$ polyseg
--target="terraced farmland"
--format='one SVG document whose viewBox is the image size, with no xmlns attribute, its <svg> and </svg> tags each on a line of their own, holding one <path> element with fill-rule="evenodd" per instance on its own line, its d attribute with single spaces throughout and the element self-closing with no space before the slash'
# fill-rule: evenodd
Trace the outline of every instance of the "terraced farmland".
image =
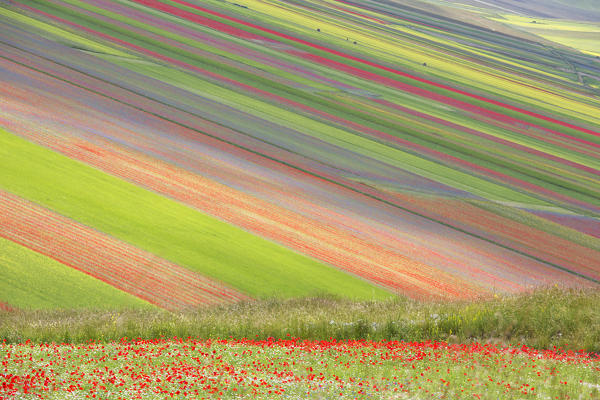
<svg viewBox="0 0 600 400">
<path fill-rule="evenodd" d="M 112 298 L 105 307 L 159 307 L 171 310 L 257 298 L 282 298 L 324 294 L 367 300 L 403 295 L 420 299 L 469 299 L 500 293 L 517 293 L 541 286 L 598 287 L 600 280 L 600 101 L 595 79 L 600 83 L 600 64 L 593 55 L 531 39 L 507 28 L 496 31 L 397 2 L 317 0 L 272 1 L 34 0 L 0 3 L 0 239 L 7 250 L 0 264 L 0 308 L 86 307 L 87 302 L 75 301 L 84 286 L 91 296 Z M 43 281 L 29 291 L 7 289 L 29 273 L 10 268 L 22 259 L 47 275 L 62 274 L 71 294 L 62 300 L 45 299 Z"/>
</svg>

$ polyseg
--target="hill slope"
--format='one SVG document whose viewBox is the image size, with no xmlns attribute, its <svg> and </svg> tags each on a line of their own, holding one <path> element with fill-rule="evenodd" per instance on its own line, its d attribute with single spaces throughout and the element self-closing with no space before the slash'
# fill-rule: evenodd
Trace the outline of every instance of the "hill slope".
<svg viewBox="0 0 600 400">
<path fill-rule="evenodd" d="M 131 294 L 134 283 L 148 282 L 136 295 L 149 301 L 153 279 L 170 281 L 154 304 L 171 309 L 204 303 L 203 290 L 222 288 L 210 295 L 210 302 L 272 296 L 289 297 L 323 292 L 358 298 L 388 297 L 395 293 L 416 297 L 469 298 L 499 292 L 516 292 L 557 283 L 572 286 L 597 286 L 600 282 L 600 99 L 592 80 L 600 74 L 600 66 L 590 55 L 470 24 L 399 2 L 306 1 L 278 2 L 247 0 L 236 2 L 55 0 L 3 3 L 0 7 L 0 120 L 3 157 L 0 191 L 44 209 L 44 218 L 79 232 L 64 242 L 52 239 L 52 232 L 34 228 L 48 242 L 106 258 L 125 279 L 108 283 Z M 100 279 L 108 266 L 53 256 L 65 265 Z M 22 245 L 27 231 L 5 229 L 2 236 Z M 184 287 L 188 289 L 177 304 L 169 304 L 169 293 Z M 82 235 L 111 243 L 99 252 Z M 40 245 L 33 249 L 47 256 L 53 255 Z"/>
</svg>

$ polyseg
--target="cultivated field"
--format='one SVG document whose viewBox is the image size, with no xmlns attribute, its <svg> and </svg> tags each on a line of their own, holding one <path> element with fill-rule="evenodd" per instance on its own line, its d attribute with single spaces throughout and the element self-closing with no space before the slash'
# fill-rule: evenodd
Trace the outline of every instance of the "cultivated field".
<svg viewBox="0 0 600 400">
<path fill-rule="evenodd" d="M 251 298 L 304 296 L 323 293 L 367 299 L 406 295 L 416 298 L 473 298 L 549 285 L 597 286 L 600 278 L 600 206 L 598 112 L 599 102 L 594 90 L 579 80 L 594 77 L 594 58 L 465 24 L 397 4 L 277 3 L 249 0 L 243 3 L 69 0 L 17 2 L 0 7 L 3 84 L 1 88 L 3 157 L 0 189 L 85 226 L 114 243 L 112 250 L 128 245 L 133 253 L 157 256 L 157 263 L 198 274 L 207 282 Z M 107 275 L 71 261 L 70 266 L 97 277 Z M 128 271 L 132 266 L 113 264 L 120 258 L 107 249 L 115 270 Z M 80 240 L 78 254 L 98 252 Z M 572 71 L 573 62 L 588 69 L 584 75 Z M 139 288 L 140 299 L 148 301 L 148 288 Z M 18 243 L 20 233 L 6 238 Z"/>
<path fill-rule="evenodd" d="M 0 3 L 0 399 L 181 398 L 599 399 L 600 393 L 600 62 L 594 8 L 588 0 L 503 1 L 309 0 L 9 0 Z"/>
</svg>

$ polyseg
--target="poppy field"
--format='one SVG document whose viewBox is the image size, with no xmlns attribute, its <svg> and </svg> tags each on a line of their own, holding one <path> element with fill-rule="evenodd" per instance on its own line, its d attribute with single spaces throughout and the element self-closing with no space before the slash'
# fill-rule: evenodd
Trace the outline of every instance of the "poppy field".
<svg viewBox="0 0 600 400">
<path fill-rule="evenodd" d="M 209 399 L 293 399 L 374 398 L 397 399 L 524 399 L 597 399 L 600 393 L 600 314 L 600 292 L 591 290 L 577 291 L 555 288 L 524 295 L 476 301 L 431 303 L 407 299 L 362 302 L 331 298 L 251 301 L 178 312 L 150 309 L 112 311 L 102 310 L 0 310 L 0 399 L 63 399 L 67 398 L 136 399 L 204 398 Z"/>
<path fill-rule="evenodd" d="M 297 339 L 275 340 L 230 339 L 200 340 L 174 338 L 155 340 L 124 339 L 118 342 L 74 344 L 0 344 L 0 397 L 59 399 L 69 398 L 152 399 L 190 398 L 223 399 L 283 398 L 360 399 L 375 398 L 398 399 L 524 399 L 528 398 L 567 399 L 598 399 L 600 395 L 600 355 L 582 352 L 565 352 L 558 349 L 541 351 L 523 346 L 507 347 L 486 344 L 452 345 L 442 342 L 409 342 L 337 341 L 333 340 L 311 341 Z"/>
</svg>

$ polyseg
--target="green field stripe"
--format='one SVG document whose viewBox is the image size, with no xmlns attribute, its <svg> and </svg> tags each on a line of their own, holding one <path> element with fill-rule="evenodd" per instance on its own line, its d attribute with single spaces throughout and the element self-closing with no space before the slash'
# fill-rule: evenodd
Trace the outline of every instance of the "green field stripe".
<svg viewBox="0 0 600 400">
<path fill-rule="evenodd" d="M 19 309 L 112 309 L 153 308 L 151 304 L 147 302 L 77 270 L 11 241 L 0 237 L 0 302 L 5 302 Z"/>
<path fill-rule="evenodd" d="M 18 137 L 0 129 L 0 187 L 110 235 L 168 260 L 225 283 L 252 296 L 257 298 L 302 296 L 326 293 L 360 299 L 381 299 L 394 295 L 355 277 L 209 216 L 187 206 L 134 185 Z"/>
</svg>

